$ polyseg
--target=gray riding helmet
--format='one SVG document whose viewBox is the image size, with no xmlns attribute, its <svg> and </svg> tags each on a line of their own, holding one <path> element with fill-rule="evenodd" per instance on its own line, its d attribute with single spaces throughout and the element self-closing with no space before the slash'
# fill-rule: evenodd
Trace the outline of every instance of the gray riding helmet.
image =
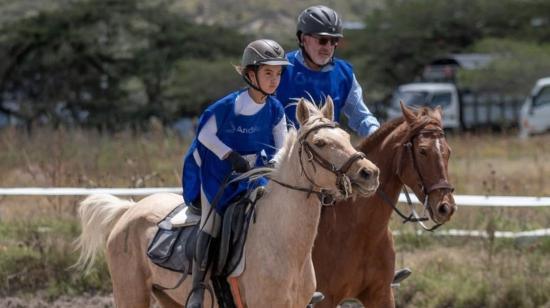
<svg viewBox="0 0 550 308">
<path fill-rule="evenodd" d="M 241 65 L 243 69 L 249 66 L 270 65 L 281 65 L 283 66 L 290 65 L 290 63 L 285 57 L 285 52 L 283 48 L 276 42 L 272 40 L 266 39 L 261 39 L 254 41 L 247 45 L 243 53 Z"/>
<path fill-rule="evenodd" d="M 247 68 L 253 69 L 256 73 L 256 83 L 259 84 L 257 73 L 261 65 L 279 65 L 283 66 L 283 70 L 287 66 L 292 64 L 285 58 L 285 51 L 277 42 L 267 39 L 259 39 L 248 44 L 244 51 L 241 63 L 242 77 L 249 86 L 259 91 L 265 95 L 273 95 L 273 93 L 268 93 L 256 85 L 251 81 L 246 73 Z"/>
<path fill-rule="evenodd" d="M 298 16 L 297 29 L 297 36 L 300 41 L 300 33 L 309 34 L 315 34 L 334 37 L 343 37 L 343 29 L 342 22 L 336 11 L 328 7 L 321 5 L 313 6 L 306 9 Z"/>
</svg>

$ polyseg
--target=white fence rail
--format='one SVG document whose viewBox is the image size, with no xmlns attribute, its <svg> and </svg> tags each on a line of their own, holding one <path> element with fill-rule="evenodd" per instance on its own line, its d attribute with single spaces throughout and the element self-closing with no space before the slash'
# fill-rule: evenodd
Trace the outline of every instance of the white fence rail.
<svg viewBox="0 0 550 308">
<path fill-rule="evenodd" d="M 62 187 L 57 188 L 27 187 L 25 188 L 0 188 L 0 196 L 81 196 L 93 194 L 106 194 L 130 196 L 147 195 L 162 192 L 181 193 L 181 187 L 128 188 L 84 188 Z M 455 201 L 458 206 L 481 207 L 550 207 L 550 197 L 508 196 L 459 195 L 454 195 Z M 550 229 L 540 229 L 536 230 L 518 232 L 502 231 L 495 231 L 493 235 L 497 238 L 510 238 L 517 239 L 550 236 Z M 478 237 L 487 238 L 491 236 L 487 231 L 477 230 L 465 230 L 449 229 L 447 230 L 440 230 L 430 234 L 437 236 Z M 406 202 L 406 198 L 404 194 L 400 194 L 399 202 Z M 417 198 L 411 194 L 411 201 L 418 203 Z M 394 235 L 400 235 L 400 232 L 395 230 Z M 423 234 L 423 231 L 419 230 L 415 234 Z"/>
<path fill-rule="evenodd" d="M 183 192 L 181 187 L 164 187 L 142 188 L 84 188 L 62 187 L 55 188 L 31 187 L 26 187 L 24 188 L 0 188 L 0 195 L 13 196 L 82 196 L 94 194 L 103 194 L 122 195 L 129 196 L 146 195 L 163 192 L 179 193 Z"/>
<path fill-rule="evenodd" d="M 484 230 L 469 230 L 451 229 L 446 230 L 439 230 L 432 232 L 427 232 L 422 230 L 418 230 L 415 232 L 400 232 L 399 230 L 393 231 L 393 235 L 399 236 L 405 234 L 414 234 L 419 235 L 428 234 L 436 236 L 470 237 L 488 238 L 492 235 L 490 233 Z M 493 236 L 497 238 L 520 239 L 541 237 L 550 236 L 550 229 L 535 229 L 537 230 L 515 232 L 507 231 L 494 231 Z"/>
<path fill-rule="evenodd" d="M 131 196 L 130 195 L 146 195 L 161 192 L 181 193 L 182 189 L 179 187 L 164 187 L 142 188 L 84 188 L 62 187 L 55 188 L 29 187 L 23 188 L 0 188 L 0 196 L 71 196 L 79 196 L 104 193 L 106 194 L 121 195 Z M 495 196 L 473 195 L 454 195 L 455 201 L 458 206 L 505 207 L 550 207 L 550 197 L 511 196 Z M 399 202 L 406 202 L 405 194 L 401 194 L 399 198 Z M 417 197 L 411 195 L 412 202 L 418 203 Z"/>
<path fill-rule="evenodd" d="M 550 197 L 541 197 L 519 196 L 495 196 L 473 195 L 454 195 L 455 202 L 458 206 L 495 207 L 550 207 Z M 402 193 L 399 198 L 399 202 L 406 202 L 406 197 Z M 413 195 L 411 195 L 411 201 L 418 203 L 418 199 Z"/>
</svg>

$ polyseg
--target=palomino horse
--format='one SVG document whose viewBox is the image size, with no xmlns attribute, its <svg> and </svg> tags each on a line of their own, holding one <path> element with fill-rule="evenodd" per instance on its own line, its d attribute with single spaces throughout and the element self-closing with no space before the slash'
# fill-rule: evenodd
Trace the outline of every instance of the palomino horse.
<svg viewBox="0 0 550 308">
<path fill-rule="evenodd" d="M 452 193 L 454 188 L 449 184 L 447 169 L 450 149 L 445 139 L 441 123 L 441 109 L 423 109 L 416 113 L 401 104 L 403 117 L 384 124 L 379 130 L 360 144 L 359 149 L 380 168 L 380 185 L 376 194 L 370 197 L 343 202 L 335 207 L 323 210 L 320 222 L 318 234 L 314 247 L 313 256 L 319 291 L 323 292 L 327 298 L 315 307 L 334 307 L 342 300 L 350 297 L 359 299 L 367 307 L 394 307 L 395 305 L 390 285 L 393 279 L 395 256 L 392 235 L 388 226 L 393 207 L 397 202 L 399 194 L 404 184 L 411 188 L 419 200 L 423 201 L 434 223 L 441 224 L 449 220 L 454 212 L 456 207 Z"/>
<path fill-rule="evenodd" d="M 238 280 L 240 299 L 249 307 L 306 307 L 316 287 L 311 253 L 318 226 L 322 203 L 329 203 L 349 197 L 374 194 L 378 185 L 378 168 L 352 147 L 349 135 L 333 122 L 333 103 L 329 100 L 321 110 L 305 100 L 298 102 L 297 117 L 301 124 L 300 131 L 292 130 L 278 156 L 279 165 L 268 175 L 272 179 L 266 188 L 266 193 L 257 203 L 256 223 L 250 225 L 245 254 L 246 260 L 245 270 Z M 181 274 L 164 269 L 152 263 L 146 255 L 148 245 L 157 230 L 157 223 L 183 201 L 181 195 L 171 194 L 156 194 L 147 197 L 136 203 L 119 199 L 109 195 L 91 196 L 82 202 L 79 210 L 82 222 L 82 232 L 79 242 L 81 256 L 78 265 L 89 265 L 98 250 L 106 244 L 106 257 L 113 285 L 114 296 L 117 307 L 149 307 L 153 295 L 163 307 L 182 307 L 191 286 L 191 279 L 186 279 L 178 288 L 171 290 L 162 290 L 155 285 L 167 287 L 176 285 Z M 205 308 L 212 304 L 209 296 L 205 296 Z"/>
</svg>

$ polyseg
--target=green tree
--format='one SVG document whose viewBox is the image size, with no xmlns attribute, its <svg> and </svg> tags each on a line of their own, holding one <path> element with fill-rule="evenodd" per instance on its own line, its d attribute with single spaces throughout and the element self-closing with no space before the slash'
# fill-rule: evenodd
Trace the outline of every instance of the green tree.
<svg viewBox="0 0 550 308">
<path fill-rule="evenodd" d="M 383 7 L 370 12 L 366 18 L 366 29 L 353 34 L 353 39 L 358 41 L 346 53 L 353 58 L 360 74 L 361 81 L 368 84 L 367 91 L 378 99 L 389 93 L 399 84 L 413 81 L 427 63 L 434 58 L 452 52 L 463 52 L 480 40 L 486 38 L 508 38 L 525 41 L 546 42 L 550 36 L 549 26 L 550 6 L 549 1 L 533 0 L 504 0 L 500 1 L 482 0 L 473 1 L 463 0 L 440 1 L 436 0 L 391 0 Z"/>
<path fill-rule="evenodd" d="M 481 37 L 482 33 L 476 22 L 479 18 L 479 7 L 467 0 L 447 1 L 423 0 L 413 0 L 411 1 L 390 1 L 385 9 L 379 9 L 370 13 L 366 20 L 367 28 L 356 37 L 360 42 L 356 44 L 355 51 L 350 51 L 351 55 L 360 57 L 361 61 L 358 66 L 363 70 L 367 71 L 366 81 L 370 86 L 371 94 L 376 91 L 379 95 L 390 92 L 397 84 L 410 81 L 433 56 L 457 50 L 468 46 Z"/>
<path fill-rule="evenodd" d="M 89 124 L 107 127 L 112 129 L 130 124 L 138 127 L 153 115 L 167 122 L 178 115 L 169 111 L 179 110 L 172 105 L 191 104 L 195 103 L 167 93 L 176 93 L 169 88 L 177 84 L 177 62 L 187 59 L 199 59 L 210 60 L 222 57 L 235 57 L 240 54 L 244 40 L 236 31 L 213 26 L 195 25 L 169 10 L 171 1 L 146 2 L 137 0 L 119 1 L 98 0 L 94 1 L 81 1 L 62 10 L 44 11 L 35 16 L 2 26 L 4 35 L 0 37 L 0 52 L 5 60 L 0 72 L 1 109 L 18 115 L 29 124 L 45 118 L 51 123 L 60 124 L 84 121 Z M 18 108 L 7 108 L 7 104 L 15 103 Z"/>
<path fill-rule="evenodd" d="M 493 38 L 481 40 L 471 47 L 471 51 L 476 52 L 493 54 L 495 58 L 487 67 L 478 70 L 460 71 L 458 80 L 461 85 L 475 91 L 484 91 L 512 95 L 522 95 L 527 96 L 535 81 L 540 78 L 549 76 L 550 68 L 550 43 L 540 44 L 533 42 L 528 42 L 509 39 L 496 39 Z"/>
</svg>

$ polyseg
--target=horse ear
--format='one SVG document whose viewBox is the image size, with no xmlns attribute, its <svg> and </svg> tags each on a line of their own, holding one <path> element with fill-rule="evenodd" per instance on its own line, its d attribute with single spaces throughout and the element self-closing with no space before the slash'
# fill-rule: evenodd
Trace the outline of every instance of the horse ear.
<svg viewBox="0 0 550 308">
<path fill-rule="evenodd" d="M 297 106 L 296 113 L 296 117 L 301 126 L 310 118 L 310 111 L 304 98 L 301 98 L 298 103 Z"/>
<path fill-rule="evenodd" d="M 334 104 L 332 99 L 331 96 L 327 96 L 327 98 L 324 105 L 321 110 L 322 113 L 324 117 L 332 121 L 334 121 Z"/>
<path fill-rule="evenodd" d="M 416 116 L 413 110 L 412 110 L 406 106 L 405 105 L 403 101 L 401 99 L 400 103 L 401 109 L 406 121 L 410 123 L 415 121 L 417 117 Z"/>
</svg>

